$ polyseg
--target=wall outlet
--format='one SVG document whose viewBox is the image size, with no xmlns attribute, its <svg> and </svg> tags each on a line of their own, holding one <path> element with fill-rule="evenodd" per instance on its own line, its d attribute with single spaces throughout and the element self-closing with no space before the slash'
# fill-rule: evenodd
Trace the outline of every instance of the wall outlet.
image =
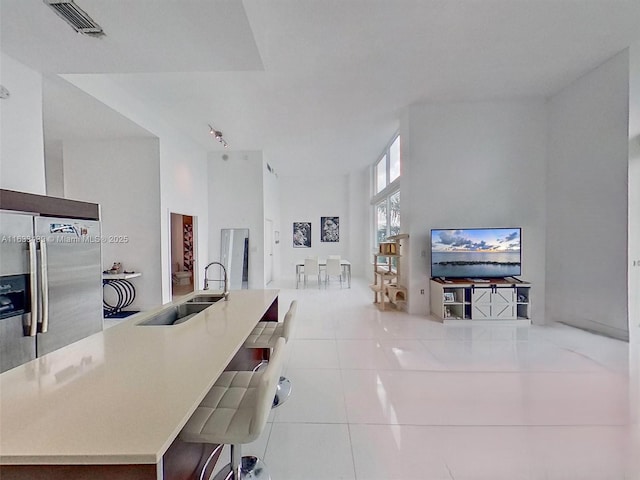
<svg viewBox="0 0 640 480">
<path fill-rule="evenodd" d="M 425 291 L 424 289 L 421 289 L 420 292 L 421 295 L 424 295 Z"/>
</svg>

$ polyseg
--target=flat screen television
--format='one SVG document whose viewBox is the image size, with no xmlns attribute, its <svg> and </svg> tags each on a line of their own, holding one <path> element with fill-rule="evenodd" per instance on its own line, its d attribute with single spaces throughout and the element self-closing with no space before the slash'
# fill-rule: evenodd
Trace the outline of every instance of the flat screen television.
<svg viewBox="0 0 640 480">
<path fill-rule="evenodd" d="M 521 275 L 521 228 L 475 228 L 471 229 L 431 229 L 431 277 L 468 278 L 502 278 Z"/>
</svg>

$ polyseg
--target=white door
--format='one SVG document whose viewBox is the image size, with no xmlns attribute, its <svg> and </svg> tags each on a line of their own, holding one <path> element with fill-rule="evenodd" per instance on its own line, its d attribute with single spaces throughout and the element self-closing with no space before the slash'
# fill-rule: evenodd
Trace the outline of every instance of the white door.
<svg viewBox="0 0 640 480">
<path fill-rule="evenodd" d="M 273 221 L 269 219 L 265 219 L 265 285 L 268 285 L 273 279 Z"/>
</svg>

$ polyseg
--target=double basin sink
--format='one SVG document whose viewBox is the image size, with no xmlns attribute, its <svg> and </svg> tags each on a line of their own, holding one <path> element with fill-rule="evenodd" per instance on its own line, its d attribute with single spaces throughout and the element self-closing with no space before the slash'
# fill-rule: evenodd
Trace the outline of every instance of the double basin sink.
<svg viewBox="0 0 640 480">
<path fill-rule="evenodd" d="M 194 316 L 215 303 L 223 299 L 223 294 L 201 294 L 195 296 L 183 303 L 165 308 L 153 316 L 139 323 L 138 326 L 158 326 L 177 325 L 186 322 Z"/>
</svg>

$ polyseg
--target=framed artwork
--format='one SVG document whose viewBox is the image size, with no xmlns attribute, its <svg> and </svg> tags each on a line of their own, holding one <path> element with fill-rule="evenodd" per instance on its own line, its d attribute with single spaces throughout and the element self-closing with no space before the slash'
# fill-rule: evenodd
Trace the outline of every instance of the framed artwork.
<svg viewBox="0 0 640 480">
<path fill-rule="evenodd" d="M 321 217 L 321 242 L 339 242 L 339 217 Z"/>
<path fill-rule="evenodd" d="M 293 222 L 293 248 L 311 248 L 311 222 Z"/>
</svg>

